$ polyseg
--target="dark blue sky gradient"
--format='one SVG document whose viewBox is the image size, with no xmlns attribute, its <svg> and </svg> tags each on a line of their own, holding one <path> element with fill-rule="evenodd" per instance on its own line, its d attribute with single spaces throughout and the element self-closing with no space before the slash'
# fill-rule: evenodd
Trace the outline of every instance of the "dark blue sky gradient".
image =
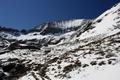
<svg viewBox="0 0 120 80">
<path fill-rule="evenodd" d="M 0 0 L 0 25 L 3 26 L 10 27 L 18 29 L 27 29 L 31 28 L 36 25 L 40 24 L 44 22 L 50 21 L 61 20 L 78 19 L 82 18 L 89 19 L 95 18 L 105 11 L 110 8 L 115 4 L 119 2 L 119 0 Z"/>
</svg>

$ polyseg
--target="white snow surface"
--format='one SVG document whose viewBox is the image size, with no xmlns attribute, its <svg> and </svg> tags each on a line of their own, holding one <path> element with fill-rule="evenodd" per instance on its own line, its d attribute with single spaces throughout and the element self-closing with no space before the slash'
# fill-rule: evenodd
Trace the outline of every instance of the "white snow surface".
<svg viewBox="0 0 120 80">
<path fill-rule="evenodd" d="M 87 68 L 86 70 L 78 74 L 77 75 L 77 71 L 70 73 L 72 74 L 72 78 L 68 80 L 119 80 L 120 78 L 119 73 L 120 75 L 120 64 L 115 65 L 113 66 L 114 65 L 110 66 L 112 65 L 107 65 L 99 68 L 97 69 L 96 69 L 92 67 Z"/>
<path fill-rule="evenodd" d="M 119 51 L 120 44 L 118 43 L 113 42 L 115 44 L 113 45 L 107 45 L 107 41 L 100 46 L 98 46 L 94 44 L 90 46 L 87 46 L 82 49 L 84 50 L 78 50 L 77 52 L 77 48 L 82 44 L 82 40 L 79 44 L 77 41 L 72 43 L 68 42 L 71 40 L 66 41 L 69 43 L 63 44 L 65 43 L 64 40 L 59 43 L 60 44 L 54 45 L 48 45 L 48 47 L 43 47 L 40 49 L 42 50 L 32 51 L 28 49 L 17 49 L 10 52 L 11 53 L 0 54 L 0 60 L 5 61 L 11 58 L 26 59 L 26 61 L 27 63 L 27 60 L 31 60 L 30 64 L 31 63 L 33 62 L 39 64 L 43 64 L 47 61 L 47 57 L 48 59 L 52 59 L 56 57 L 60 57 L 65 53 L 68 51 L 73 50 L 67 55 L 66 59 L 61 60 L 61 70 L 62 70 L 68 65 L 72 64 L 72 61 L 74 61 L 78 60 L 86 64 L 90 64 L 90 62 L 96 59 L 100 55 L 95 55 L 96 52 L 94 50 L 97 49 L 103 49 L 101 48 L 95 48 L 95 49 L 92 47 L 104 47 L 103 51 L 108 51 L 107 53 L 111 52 L 117 55 L 117 60 L 118 60 L 116 64 L 110 64 L 112 65 L 107 64 L 102 66 L 97 65 L 93 66 L 90 65 L 89 67 L 83 68 L 82 67 L 75 70 L 73 70 L 66 75 L 72 77 L 70 78 L 61 78 L 55 77 L 55 74 L 57 74 L 57 71 L 59 71 L 57 62 L 49 64 L 53 66 L 49 66 L 49 72 L 45 73 L 50 77 L 51 80 L 120 80 L 120 62 L 119 57 L 120 59 L 120 53 Z M 113 7 L 94 20 L 92 26 L 94 26 L 94 28 L 84 32 L 78 37 L 73 38 L 74 40 L 78 39 L 81 40 L 88 38 L 94 37 L 93 39 L 98 38 L 95 36 L 106 37 L 115 34 L 119 32 L 120 32 L 120 26 L 118 22 L 120 20 L 119 16 L 120 16 L 118 13 L 120 13 L 120 2 L 118 5 Z M 71 37 L 70 36 L 76 32 L 77 31 L 72 31 L 64 34 L 58 35 L 40 35 L 40 32 L 36 32 L 30 33 L 26 35 L 22 35 L 18 37 L 15 37 L 11 35 L 7 34 L 9 39 L 10 38 L 11 38 L 19 40 L 23 40 L 40 39 L 48 39 L 52 37 L 54 37 L 54 40 L 52 41 L 58 40 L 63 37 L 67 39 Z M 67 28 L 81 26 L 84 22 L 84 20 L 82 19 L 77 19 L 79 20 L 74 20 L 59 22 L 55 22 L 55 27 Z M 43 80 L 41 76 L 37 74 L 37 71 L 31 70 L 30 72 L 23 76 L 18 79 L 19 80 L 36 80 L 32 73 L 34 73 L 39 80 Z M 89 53 L 91 49 L 89 48 L 92 48 L 94 49 L 93 52 L 90 52 L 93 54 L 86 54 L 84 58 L 82 54 Z M 45 51 L 49 47 L 51 51 L 50 52 L 46 54 Z M 54 73 L 54 69 L 53 71 L 50 69 L 54 68 L 56 69 L 56 73 Z M 104 59 L 102 59 L 107 61 L 107 60 L 104 55 Z M 21 44 L 21 46 L 26 46 L 25 44 Z M 118 42 L 119 42 L 119 34 L 118 36 Z M 46 25 L 43 30 L 48 26 Z M 38 30 L 41 27 L 37 27 Z M 101 22 L 97 22 L 100 20 L 101 20 Z M 108 38 L 108 43 L 110 42 Z M 43 78 L 46 80 L 49 80 L 45 78 Z M 6 33 L 3 33 L 0 35 L 4 34 Z M 75 50 L 76 48 L 76 52 L 74 52 Z M 117 49 L 119 50 L 115 50 L 116 49 Z M 108 50 L 113 50 L 111 51 Z M 68 57 L 68 62 L 67 60 Z"/>
<path fill-rule="evenodd" d="M 77 71 L 79 70 L 73 71 L 68 75 L 71 75 L 71 78 L 69 79 L 64 79 L 66 78 L 62 79 L 61 77 L 61 79 L 53 77 L 54 76 L 49 75 L 52 80 L 119 80 L 120 78 L 120 63 L 119 63 L 115 65 L 108 65 L 104 66 L 97 68 L 99 67 L 89 67 L 85 69 L 80 72 Z M 20 78 L 19 80 L 35 80 L 35 78 L 33 77 L 29 74 L 25 76 Z M 39 80 L 43 80 L 40 78 L 39 76 Z"/>
<path fill-rule="evenodd" d="M 120 2 L 118 5 L 113 7 L 105 12 L 93 21 L 94 24 L 91 25 L 96 27 L 91 30 L 87 31 L 80 36 L 80 39 L 84 39 L 90 37 L 98 35 L 103 35 L 101 34 L 105 35 L 104 34 L 106 35 L 110 33 L 114 33 L 113 34 L 120 31 L 120 24 L 119 26 L 120 23 L 116 23 L 120 20 L 119 18 L 120 16 L 119 12 L 120 13 L 119 9 L 120 11 Z M 96 22 L 100 20 L 101 20 L 101 22 Z M 117 28 L 115 27 L 118 26 Z"/>
</svg>

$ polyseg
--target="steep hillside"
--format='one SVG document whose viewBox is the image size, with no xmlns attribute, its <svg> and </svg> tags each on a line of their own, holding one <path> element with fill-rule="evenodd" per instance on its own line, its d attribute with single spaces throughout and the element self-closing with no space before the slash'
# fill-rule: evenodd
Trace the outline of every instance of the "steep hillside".
<svg viewBox="0 0 120 80">
<path fill-rule="evenodd" d="M 83 20 L 85 19 L 76 20 L 52 22 L 46 23 L 36 27 L 28 31 L 28 33 L 23 35 L 15 36 L 14 41 L 13 38 L 8 38 L 1 36 L 0 37 L 0 80 L 119 80 L 120 78 L 119 73 L 120 75 L 120 16 L 120 3 L 118 3 L 110 9 L 105 12 L 97 18 L 93 20 Z"/>
<path fill-rule="evenodd" d="M 105 12 L 93 21 L 91 26 L 95 28 L 92 29 L 87 31 L 80 36 L 81 40 L 82 39 L 89 37 L 97 36 L 98 35 L 107 36 L 115 34 L 120 31 L 120 26 L 119 28 L 120 24 L 120 4 L 117 4 L 110 9 Z"/>
</svg>

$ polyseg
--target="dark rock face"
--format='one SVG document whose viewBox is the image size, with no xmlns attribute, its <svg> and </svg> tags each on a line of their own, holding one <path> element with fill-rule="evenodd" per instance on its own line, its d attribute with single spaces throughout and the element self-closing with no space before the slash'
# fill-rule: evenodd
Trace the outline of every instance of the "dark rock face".
<svg viewBox="0 0 120 80">
<path fill-rule="evenodd" d="M 20 43 L 16 42 L 11 44 L 10 45 L 8 48 L 9 50 L 22 49 L 35 49 L 39 50 L 40 48 L 33 46 L 25 45 L 27 46 L 21 46 Z"/>
<path fill-rule="evenodd" d="M 88 21 L 90 21 L 90 20 L 84 20 L 82 21 L 81 25 L 77 26 L 72 25 L 69 27 L 67 25 L 65 26 L 66 23 L 68 23 L 68 25 L 72 23 L 72 21 L 74 22 L 74 20 L 71 20 L 70 21 L 68 20 L 68 21 L 56 21 L 56 22 L 48 22 L 48 23 L 44 23 L 44 24 L 37 26 L 34 28 L 28 31 L 29 33 L 33 33 L 33 32 L 40 32 L 41 35 L 51 34 L 51 35 L 54 35 L 54 34 L 63 34 L 71 31 L 75 31 L 78 30 L 82 25 L 86 24 Z M 71 22 L 70 22 L 71 21 Z M 77 23 L 76 24 L 77 24 Z"/>
<path fill-rule="evenodd" d="M 53 23 L 47 23 L 43 25 L 42 25 L 40 29 L 33 29 L 29 30 L 29 33 L 36 32 L 40 32 L 41 35 L 52 34 L 63 32 L 63 30 L 62 29 L 58 27 L 53 27 L 55 26 L 51 24 Z"/>
<path fill-rule="evenodd" d="M 3 80 L 4 75 L 5 76 L 4 72 L 0 71 L 0 80 Z"/>
<path fill-rule="evenodd" d="M 2 67 L 3 69 L 3 71 L 8 72 L 14 68 L 16 64 L 15 63 L 11 63 Z"/>
<path fill-rule="evenodd" d="M 47 24 L 48 27 L 40 33 L 41 35 L 52 34 L 58 33 L 62 33 L 64 31 L 60 28 L 54 27 L 55 26 L 50 23 Z"/>
<path fill-rule="evenodd" d="M 26 64 L 22 63 L 21 64 L 22 60 L 14 59 L 15 60 L 10 61 L 12 60 L 9 60 L 10 62 L 6 64 L 2 64 L 1 67 L 2 71 L 0 71 L 0 80 L 16 80 L 20 77 L 21 77 L 26 74 L 27 71 L 30 71 L 31 67 L 31 65 Z M 9 75 L 7 75 L 4 73 L 9 73 Z"/>
</svg>

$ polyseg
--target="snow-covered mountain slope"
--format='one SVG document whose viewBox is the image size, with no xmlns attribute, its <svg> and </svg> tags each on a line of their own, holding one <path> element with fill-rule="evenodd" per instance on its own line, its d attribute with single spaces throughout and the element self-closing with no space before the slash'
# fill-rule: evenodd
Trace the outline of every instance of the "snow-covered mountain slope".
<svg viewBox="0 0 120 80">
<path fill-rule="evenodd" d="M 81 35 L 80 36 L 81 39 L 85 39 L 86 38 L 95 36 L 100 35 L 105 35 L 103 36 L 107 35 L 106 36 L 112 35 L 120 31 L 120 4 L 117 4 L 110 9 L 105 12 L 93 21 L 91 26 L 95 28 L 92 29 L 87 31 Z"/>
<path fill-rule="evenodd" d="M 85 22 L 89 20 L 81 19 L 75 19 L 75 20 L 61 21 L 57 21 L 45 23 L 32 29 L 34 31 L 41 30 L 39 32 L 42 34 L 47 34 L 50 33 L 48 34 L 62 33 L 63 32 L 64 33 L 76 30 L 84 24 L 87 23 Z M 50 31 L 48 30 L 51 29 Z M 53 29 L 54 29 L 54 30 L 53 31 Z M 57 31 L 57 29 L 58 29 L 58 30 Z M 62 32 L 61 33 L 61 31 L 62 31 Z"/>
<path fill-rule="evenodd" d="M 2 45 L 3 49 L 1 47 L 0 52 L 0 80 L 119 80 L 120 78 L 119 73 L 120 75 L 120 17 L 119 19 L 120 13 L 120 2 L 113 7 L 94 20 L 74 20 L 58 22 L 52 22 L 43 24 L 32 29 L 25 35 L 21 35 L 15 38 L 15 40 L 9 40 L 5 38 L 1 37 L 0 38 L 0 45 Z M 3 44 L 10 44 L 6 46 L 5 48 Z"/>
<path fill-rule="evenodd" d="M 73 79 L 77 80 L 76 78 L 82 79 L 82 77 L 84 78 L 86 74 L 86 78 L 88 74 L 89 75 L 95 75 L 91 73 L 92 71 L 89 74 L 89 72 L 91 69 L 94 71 L 99 72 L 102 68 L 104 72 L 104 67 L 108 66 L 109 69 L 109 66 L 116 66 L 116 64 L 120 65 L 120 42 L 119 44 L 120 33 L 117 34 L 112 36 L 111 36 L 99 41 L 90 43 L 90 44 L 83 46 L 79 45 L 79 47 L 74 49 L 72 49 L 69 51 L 63 51 L 59 49 L 60 50 L 52 50 L 55 48 L 46 49 L 42 48 L 41 50 L 32 50 L 26 49 L 20 50 L 22 49 L 17 49 L 13 51 L 8 52 L 4 54 L 0 55 L 2 62 L 3 70 L 7 72 L 9 72 L 5 69 L 8 68 L 13 65 L 13 67 L 10 72 L 9 70 L 10 79 L 12 75 L 19 77 L 18 76 L 23 73 L 27 75 L 24 75 L 24 76 L 20 78 L 20 80 L 24 80 L 24 78 L 29 80 L 30 77 L 32 80 L 36 80 L 38 77 L 38 80 L 41 80 L 41 78 L 48 80 L 49 80 L 49 78 L 53 80 L 55 79 L 62 80 L 68 80 L 66 79 L 75 80 Z M 17 71 L 22 70 L 27 71 L 27 73 L 22 72 L 20 73 Z M 57 46 L 58 48 L 63 47 L 61 46 Z M 62 54 L 57 54 L 58 51 L 58 53 L 62 52 Z M 79 75 L 76 77 L 74 75 L 74 74 Z M 108 78 L 110 77 L 106 75 L 107 79 Z M 22 69 L 19 67 L 20 65 L 22 68 Z M 83 76 L 79 76 L 82 74 Z M 86 71 L 88 71 L 88 72 L 87 74 Z M 17 74 L 14 73 L 17 72 Z M 94 78 L 93 76 L 91 77 Z M 7 63 L 6 61 L 7 59 Z M 111 72 L 110 74 L 112 74 Z M 97 76 L 99 76 L 98 74 Z M 14 78 L 16 78 L 15 76 Z M 119 68 L 118 69 L 119 71 Z M 14 71 L 16 72 L 13 72 Z"/>
<path fill-rule="evenodd" d="M 17 39 L 15 38 L 21 35 L 21 32 L 18 30 L 10 28 L 0 27 L 0 37 L 7 39 Z"/>
<path fill-rule="evenodd" d="M 30 30 L 29 29 L 29 33 L 26 35 L 22 35 L 18 37 L 18 40 L 23 40 L 28 39 L 26 40 L 31 39 L 40 39 L 47 38 L 51 37 L 58 38 L 61 36 L 65 36 L 63 37 L 68 36 L 70 36 L 71 35 L 82 26 L 85 24 L 86 24 L 90 21 L 92 20 L 78 19 L 78 20 L 74 20 L 62 21 L 51 22 L 45 23 Z"/>
<path fill-rule="evenodd" d="M 66 39 L 70 39 L 71 36 L 75 33 L 76 33 L 77 30 L 82 29 L 83 24 L 84 25 L 87 25 L 88 23 L 92 21 L 93 20 L 77 19 L 79 20 L 75 20 L 61 21 L 51 22 L 43 24 L 32 29 L 28 31 L 29 33 L 25 35 L 20 35 L 22 36 L 17 37 L 17 40 L 25 41 L 27 42 L 32 40 L 32 44 L 33 42 L 34 44 L 33 40 L 36 40 L 38 43 L 37 44 L 39 44 L 43 46 L 45 46 L 49 44 L 50 45 L 55 45 L 59 43 L 63 43 Z M 35 43 L 36 44 L 36 41 Z"/>
</svg>

